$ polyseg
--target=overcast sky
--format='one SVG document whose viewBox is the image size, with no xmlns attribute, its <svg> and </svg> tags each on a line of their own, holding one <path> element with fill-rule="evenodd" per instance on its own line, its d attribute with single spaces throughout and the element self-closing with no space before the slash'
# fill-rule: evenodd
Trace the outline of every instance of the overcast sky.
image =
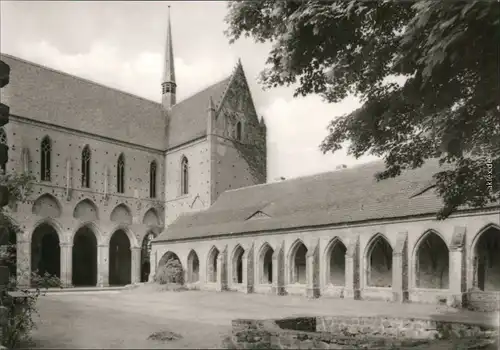
<svg viewBox="0 0 500 350">
<path fill-rule="evenodd" d="M 327 133 L 326 127 L 331 120 L 358 107 L 358 102 L 352 97 L 339 104 L 325 104 L 318 95 L 304 98 L 293 98 L 293 89 L 281 88 L 263 91 L 256 78 L 263 68 L 270 48 L 269 44 L 256 44 L 250 39 L 241 39 L 231 46 L 223 33 L 226 26 L 224 19 L 227 12 L 226 3 L 222 1 L 157 2 L 121 1 L 106 2 L 20 1 L 1 1 L 0 18 L 1 28 L 0 47 L 2 53 L 6 53 L 160 102 L 161 98 L 160 84 L 163 66 L 163 57 L 165 42 L 167 5 L 171 5 L 171 15 L 178 97 L 178 101 L 229 75 L 240 57 L 259 113 L 264 116 L 268 129 L 268 177 L 270 181 L 280 176 L 291 178 L 335 169 L 336 165 L 345 164 L 349 166 L 375 159 L 371 156 L 356 160 L 343 151 L 333 154 L 323 155 L 318 148 Z"/>
</svg>

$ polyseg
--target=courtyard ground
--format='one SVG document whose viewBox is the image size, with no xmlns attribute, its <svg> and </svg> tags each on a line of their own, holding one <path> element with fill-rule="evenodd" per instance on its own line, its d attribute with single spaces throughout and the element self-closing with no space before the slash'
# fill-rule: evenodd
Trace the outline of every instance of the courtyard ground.
<svg viewBox="0 0 500 350">
<path fill-rule="evenodd" d="M 94 292 L 66 292 L 50 294 L 40 297 L 38 327 L 33 333 L 34 348 L 220 348 L 222 337 L 230 333 L 231 320 L 237 318 L 276 318 L 289 316 L 322 315 L 342 315 L 375 316 L 388 315 L 406 317 L 428 317 L 452 320 L 461 320 L 476 323 L 498 324 L 498 314 L 490 314 L 456 310 L 442 306 L 361 301 L 322 298 L 310 300 L 303 297 L 248 294 L 229 292 L 220 293 L 199 291 L 167 292 L 159 292 L 148 285 L 133 290 Z M 182 339 L 166 342 L 147 339 L 153 332 L 168 331 L 180 334 Z"/>
</svg>

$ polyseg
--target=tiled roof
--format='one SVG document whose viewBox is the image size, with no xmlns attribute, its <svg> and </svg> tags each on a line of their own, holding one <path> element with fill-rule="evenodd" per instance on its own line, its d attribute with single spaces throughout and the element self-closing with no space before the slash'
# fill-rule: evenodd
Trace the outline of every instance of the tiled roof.
<svg viewBox="0 0 500 350">
<path fill-rule="evenodd" d="M 202 136 L 206 135 L 209 97 L 212 97 L 216 108 L 218 107 L 231 79 L 231 75 L 220 82 L 216 83 L 178 103 L 173 106 L 169 117 L 168 136 L 168 143 L 167 148 L 173 148 Z"/>
<path fill-rule="evenodd" d="M 158 237 L 156 241 L 164 241 L 180 239 L 199 238 L 223 234 L 234 234 L 246 232 L 259 232 L 271 230 L 358 222 L 370 220 L 404 217 L 435 213 L 442 207 L 442 203 L 432 189 L 421 192 L 432 183 L 432 176 L 439 168 L 437 161 L 427 161 L 423 167 L 405 172 L 398 177 L 377 182 L 374 177 L 375 173 L 384 169 L 384 162 L 374 162 L 347 169 L 273 183 L 248 187 L 224 192 L 214 204 L 206 211 L 182 215 Z M 263 213 L 259 218 L 249 218 L 259 211 Z"/>
<path fill-rule="evenodd" d="M 157 149 L 165 149 L 165 117 L 160 103 L 152 101 L 90 81 L 11 56 L 2 54 L 1 59 L 11 66 L 11 77 L 10 82 L 1 92 L 2 102 L 10 106 L 10 113 L 15 115 L 108 137 Z"/>
</svg>

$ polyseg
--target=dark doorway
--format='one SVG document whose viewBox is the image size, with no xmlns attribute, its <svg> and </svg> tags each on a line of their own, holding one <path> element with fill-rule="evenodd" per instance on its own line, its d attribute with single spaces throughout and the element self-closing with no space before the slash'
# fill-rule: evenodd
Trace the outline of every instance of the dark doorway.
<svg viewBox="0 0 500 350">
<path fill-rule="evenodd" d="M 32 273 L 36 273 L 41 276 L 48 274 L 52 276 L 60 278 L 60 253 L 59 238 L 55 229 L 50 225 L 44 223 L 37 227 L 33 233 L 31 243 L 31 269 Z"/>
<path fill-rule="evenodd" d="M 153 232 L 149 232 L 145 237 L 142 244 L 141 255 L 141 282 L 148 282 L 150 273 L 150 268 L 151 264 L 150 263 L 151 243 L 154 238 L 155 238 L 155 234 Z"/>
<path fill-rule="evenodd" d="M 9 270 L 9 274 L 11 278 L 16 278 L 17 274 L 17 238 L 16 231 L 7 226 L 4 228 L 0 228 L 0 245 L 4 252 L 0 258 L 0 265 L 7 266 Z"/>
<path fill-rule="evenodd" d="M 500 230 L 496 227 L 491 227 L 481 233 L 475 248 L 475 256 L 476 284 L 479 289 L 485 291 L 500 291 L 500 253 Z"/>
<path fill-rule="evenodd" d="M 95 235 L 92 230 L 87 227 L 82 227 L 76 233 L 74 239 L 72 251 L 72 284 L 75 286 L 96 286 L 97 282 L 97 241 Z"/>
<path fill-rule="evenodd" d="M 131 257 L 130 242 L 126 233 L 120 229 L 113 234 L 110 241 L 109 248 L 109 284 L 117 286 L 122 285 L 126 285 L 131 283 Z"/>
</svg>

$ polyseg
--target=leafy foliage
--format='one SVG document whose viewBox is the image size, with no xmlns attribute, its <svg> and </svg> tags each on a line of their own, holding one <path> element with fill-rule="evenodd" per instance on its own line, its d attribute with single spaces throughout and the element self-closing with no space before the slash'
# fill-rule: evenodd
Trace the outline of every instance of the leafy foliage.
<svg viewBox="0 0 500 350">
<path fill-rule="evenodd" d="M 163 265 L 159 266 L 154 277 L 154 282 L 161 284 L 177 284 L 184 285 L 184 271 L 181 264 L 179 260 L 171 258 Z"/>
<path fill-rule="evenodd" d="M 328 126 L 329 134 L 321 144 L 322 152 L 335 152 L 349 141 L 348 153 L 357 158 L 368 153 L 385 158 L 386 170 L 376 175 L 378 180 L 399 176 L 403 170 L 422 166 L 427 159 L 438 158 L 444 167 L 434 175 L 436 191 L 445 202 L 437 217 L 445 218 L 458 208 L 464 206 L 480 207 L 500 200 L 500 117 L 497 46 L 500 41 L 500 3 L 493 1 L 437 1 L 427 0 L 371 2 L 352 0 L 348 1 L 230 1 L 226 33 L 232 43 L 242 36 L 251 37 L 256 41 L 273 43 L 261 81 L 266 88 L 295 85 L 295 95 L 321 94 L 327 102 L 336 103 L 351 94 L 361 99 L 362 108 L 337 118 Z"/>
<path fill-rule="evenodd" d="M 42 293 L 42 288 L 61 286 L 61 282 L 59 278 L 50 275 L 40 276 L 35 272 L 24 271 L 21 267 L 18 270 L 16 255 L 16 237 L 22 231 L 10 218 L 8 208 L 1 208 L 0 213 L 0 264 L 8 267 L 11 275 L 8 285 L 6 287 L 7 293 L 0 294 L 0 306 L 7 308 L 7 323 L 2 325 L 1 333 L 2 335 L 2 344 L 8 348 L 14 348 L 26 345 L 30 338 L 30 333 L 36 326 L 34 317 L 37 313 L 36 304 L 38 298 Z M 10 207 L 15 207 L 18 202 L 25 202 L 28 198 L 32 191 L 32 184 L 33 176 L 24 174 L 8 174 L 0 176 L 0 183 L 9 188 L 10 194 Z M 30 274 L 29 278 L 32 282 L 35 289 L 29 290 L 18 285 L 18 279 L 21 279 L 24 274 Z"/>
</svg>

